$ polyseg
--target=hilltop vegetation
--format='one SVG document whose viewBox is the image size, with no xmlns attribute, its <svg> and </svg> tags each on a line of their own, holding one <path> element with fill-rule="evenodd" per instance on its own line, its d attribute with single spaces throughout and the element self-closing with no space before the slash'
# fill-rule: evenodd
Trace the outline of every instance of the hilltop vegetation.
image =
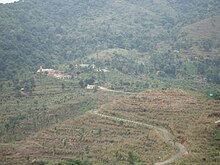
<svg viewBox="0 0 220 165">
<path fill-rule="evenodd" d="M 170 50 L 187 51 L 188 54 L 197 55 L 200 53 L 191 53 L 191 50 L 194 46 L 191 41 L 187 39 L 182 31 L 182 27 L 190 25 L 197 22 L 214 16 L 219 15 L 219 10 L 220 2 L 217 0 L 208 1 L 204 0 L 183 1 L 173 0 L 160 1 L 156 0 L 123 0 L 115 1 L 93 0 L 82 1 L 76 0 L 72 1 L 68 0 L 63 1 L 55 0 L 41 1 L 25 0 L 24 2 L 20 1 L 13 4 L 0 5 L 0 28 L 0 57 L 0 78 L 4 80 L 10 80 L 14 78 L 18 75 L 28 71 L 32 72 L 41 65 L 49 67 L 57 67 L 57 65 L 71 60 L 82 59 L 92 53 L 96 53 L 106 49 L 119 48 L 127 50 L 135 50 L 138 52 L 151 54 L 158 50 L 165 51 Z M 198 41 L 200 46 L 199 50 L 207 49 L 210 53 L 215 50 L 219 50 L 219 45 L 212 44 L 212 37 L 209 37 L 205 40 Z M 210 72 L 216 72 L 212 67 Z M 138 54 L 131 54 L 136 58 Z M 186 30 L 191 36 L 191 32 Z M 219 75 L 219 72 L 214 75 Z M 217 38 L 219 37 L 217 32 Z"/>
</svg>

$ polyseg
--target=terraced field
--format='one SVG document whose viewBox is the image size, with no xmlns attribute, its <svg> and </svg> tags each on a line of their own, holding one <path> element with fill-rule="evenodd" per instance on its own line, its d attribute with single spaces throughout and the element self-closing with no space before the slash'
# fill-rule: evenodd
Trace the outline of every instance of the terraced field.
<svg viewBox="0 0 220 165">
<path fill-rule="evenodd" d="M 112 104 L 107 104 L 103 106 L 100 111 L 104 114 L 108 115 L 140 122 L 163 127 L 167 129 L 174 136 L 176 141 L 184 145 L 188 149 L 189 153 L 184 158 L 177 160 L 174 164 L 178 162 L 184 161 L 190 164 L 195 163 L 204 163 L 208 160 L 210 164 L 215 164 L 219 160 L 218 153 L 217 146 L 210 147 L 209 141 L 212 137 L 211 132 L 216 129 L 218 129 L 214 123 L 217 117 L 210 118 L 208 115 L 219 111 L 220 103 L 219 101 L 208 99 L 206 95 L 201 93 L 195 92 L 179 89 L 169 89 L 167 90 L 148 90 L 144 92 L 140 93 L 136 95 L 132 95 L 126 98 L 114 101 Z"/>
<path fill-rule="evenodd" d="M 89 96 L 93 98 L 95 107 L 98 111 L 91 109 L 83 114 L 55 123 L 48 127 L 39 130 L 21 141 L 8 144 L 1 144 L 3 154 L 1 160 L 4 164 L 25 163 L 42 161 L 57 162 L 68 159 L 80 159 L 87 160 L 95 164 L 127 164 L 132 163 L 153 164 L 165 161 L 175 157 L 179 151 L 178 145 L 186 146 L 188 153 L 184 148 L 180 150 L 185 155 L 179 155 L 172 164 L 186 163 L 191 164 L 204 164 L 209 163 L 215 165 L 219 160 L 218 153 L 218 141 L 213 141 L 213 132 L 218 131 L 214 122 L 219 117 L 211 114 L 218 113 L 220 102 L 207 98 L 205 94 L 179 89 L 169 89 L 163 90 L 159 89 L 149 90 L 139 93 L 117 92 L 100 88 L 103 89 L 95 93 L 88 91 L 82 94 L 81 97 Z M 165 135 L 161 128 L 170 133 L 171 141 Z M 92 99 L 88 99 L 88 104 Z M 70 100 L 66 103 L 74 102 Z M 76 110 L 76 107 L 72 108 Z"/>
<path fill-rule="evenodd" d="M 69 120 L 63 123 L 49 129 L 46 129 L 27 139 L 27 141 L 18 148 L 17 152 L 24 157 L 28 155 L 32 158 L 36 157 L 41 160 L 51 160 L 58 161 L 69 158 L 80 158 L 87 159 L 96 164 L 129 164 L 129 153 L 133 153 L 135 162 L 141 162 L 145 164 L 149 164 L 167 159 L 171 154 L 176 152 L 171 144 L 165 140 L 161 133 L 158 131 L 119 121 L 107 120 L 98 116 L 87 113 L 76 120 Z"/>
</svg>

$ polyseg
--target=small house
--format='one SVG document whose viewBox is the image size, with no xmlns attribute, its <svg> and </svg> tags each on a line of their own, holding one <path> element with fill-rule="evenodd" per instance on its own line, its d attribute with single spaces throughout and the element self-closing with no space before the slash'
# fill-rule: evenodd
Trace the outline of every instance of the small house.
<svg viewBox="0 0 220 165">
<path fill-rule="evenodd" d="M 95 89 L 96 85 L 89 85 L 89 83 L 86 87 L 86 89 L 92 90 Z"/>
</svg>

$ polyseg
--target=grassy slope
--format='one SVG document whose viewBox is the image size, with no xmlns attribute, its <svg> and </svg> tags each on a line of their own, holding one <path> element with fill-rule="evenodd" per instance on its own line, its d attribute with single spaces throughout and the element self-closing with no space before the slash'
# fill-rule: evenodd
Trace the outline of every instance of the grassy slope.
<svg viewBox="0 0 220 165">
<path fill-rule="evenodd" d="M 178 160 L 175 164 L 179 163 L 183 161 L 187 164 L 217 164 L 219 161 L 218 151 L 217 149 L 219 144 L 218 140 L 214 141 L 212 134 L 213 130 L 219 130 L 213 122 L 219 118 L 209 118 L 208 115 L 212 113 L 218 112 L 220 103 L 219 101 L 209 100 L 207 97 L 200 93 L 188 91 L 177 89 L 170 89 L 165 91 L 159 90 L 150 90 L 141 93 L 135 96 L 115 101 L 111 105 L 103 106 L 101 111 L 104 113 L 138 121 L 149 123 L 162 126 L 168 129 L 175 136 L 176 140 L 183 144 L 188 148 L 189 154 L 184 159 Z M 212 140 L 213 144 L 209 145 Z"/>
<path fill-rule="evenodd" d="M 182 32 L 186 32 L 187 34 L 186 38 L 187 38 L 188 41 L 192 41 L 193 45 L 192 49 L 193 54 L 197 56 L 207 56 L 211 57 L 215 56 L 219 56 L 219 50 L 220 34 L 220 30 L 219 32 L 220 26 L 220 16 L 215 16 L 197 22 L 190 25 L 186 26 L 182 28 Z M 212 47 L 211 51 L 205 51 L 197 45 L 199 44 L 197 43 L 201 43 L 205 41 L 208 41 L 212 43 Z"/>
<path fill-rule="evenodd" d="M 18 148 L 18 152 L 22 155 L 26 155 L 29 154 L 32 158 L 36 157 L 40 159 L 52 161 L 59 161 L 64 158 L 80 158 L 87 159 L 96 164 L 110 164 L 114 163 L 127 164 L 128 153 L 132 151 L 137 157 L 137 162 L 143 162 L 148 164 L 152 161 L 160 161 L 161 159 L 165 159 L 169 156 L 170 152 L 174 153 L 174 151 L 169 143 L 165 142 L 161 134 L 152 130 L 145 129 L 134 126 L 108 120 L 92 115 L 88 113 L 75 120 L 69 120 L 56 126 L 56 131 L 54 128 L 50 128 L 38 133 L 34 136 L 30 138 Z M 56 147 L 55 155 L 53 155 L 52 149 L 54 144 Z M 66 139 L 66 145 L 63 144 L 63 139 Z M 147 158 L 146 155 L 150 155 Z"/>
<path fill-rule="evenodd" d="M 220 16 L 216 16 L 214 17 L 208 18 L 190 25 L 186 26 L 183 28 L 181 29 L 187 33 L 190 39 L 194 40 L 198 40 L 207 38 L 212 39 L 217 42 L 219 42 L 220 38 L 220 31 L 219 33 L 220 25 Z"/>
<path fill-rule="evenodd" d="M 82 158 L 87 159 L 96 164 L 110 164 L 114 163 L 127 164 L 129 151 L 133 151 L 137 158 L 136 161 L 149 164 L 163 160 L 169 157 L 175 151 L 170 144 L 164 141 L 162 135 L 155 131 L 128 124 L 112 121 L 95 116 L 89 113 L 77 117 L 65 118 L 65 121 L 61 121 L 45 128 L 40 129 L 25 139 L 19 142 L 9 144 L 5 143 L 1 143 L 1 149 L 2 151 L 1 160 L 7 164 L 18 162 L 27 162 L 27 156 L 30 156 L 30 160 L 36 159 L 55 162 L 69 158 Z M 78 99 L 82 100 L 83 98 L 90 102 L 91 96 L 95 101 L 95 107 L 100 108 L 102 113 L 142 122 L 161 126 L 167 129 L 173 134 L 177 141 L 185 145 L 190 153 L 183 158 L 178 160 L 173 164 L 184 162 L 187 164 L 211 164 L 215 165 L 219 161 L 218 148 L 219 143 L 216 137 L 214 141 L 213 135 L 218 136 L 218 130 L 213 122 L 219 118 L 213 117 L 208 117 L 209 114 L 215 113 L 219 111 L 220 102 L 209 99 L 204 94 L 187 90 L 175 89 L 162 90 L 158 89 L 152 89 L 130 96 L 124 96 L 128 94 L 120 94 L 101 92 L 92 93 L 88 91 L 78 98 L 68 101 L 71 105 L 71 109 L 74 110 L 73 103 Z M 62 103 L 59 114 L 65 113 L 68 103 Z M 75 111 L 70 111 L 69 117 L 75 114 Z M 51 109 L 55 113 L 55 109 Z"/>
</svg>

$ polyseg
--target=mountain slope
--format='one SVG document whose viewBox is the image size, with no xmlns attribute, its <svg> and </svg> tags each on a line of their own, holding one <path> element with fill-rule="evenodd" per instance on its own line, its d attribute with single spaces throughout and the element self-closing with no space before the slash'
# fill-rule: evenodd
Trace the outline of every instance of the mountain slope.
<svg viewBox="0 0 220 165">
<path fill-rule="evenodd" d="M 66 0 L 62 1 L 56 0 L 38 1 L 30 0 L 27 0 L 5 5 L 0 4 L 0 61 L 0 77 L 6 79 L 12 79 L 13 76 L 26 70 L 33 70 L 43 64 L 49 67 L 65 61 L 81 58 L 97 51 L 114 48 L 131 49 L 135 49 L 141 52 L 153 52 L 156 48 L 157 43 L 170 41 L 170 45 L 174 44 L 172 38 L 176 37 L 180 28 L 181 27 L 214 15 L 220 14 L 218 8 L 220 4 L 218 0 L 212 0 L 208 1 L 202 0 L 187 1 L 171 0 L 162 1 L 158 0 L 116 0 L 112 1 L 98 0 L 88 0 L 84 1 L 76 0 Z"/>
<path fill-rule="evenodd" d="M 210 44 L 214 45 L 212 46 L 216 48 L 220 47 L 219 46 L 220 40 L 220 16 L 215 16 L 217 17 L 212 17 L 195 23 L 190 25 L 183 28 L 183 31 L 187 33 L 187 38 L 188 36 L 189 40 L 193 40 L 194 42 L 209 41 L 210 43 L 206 43 L 207 47 Z"/>
</svg>

